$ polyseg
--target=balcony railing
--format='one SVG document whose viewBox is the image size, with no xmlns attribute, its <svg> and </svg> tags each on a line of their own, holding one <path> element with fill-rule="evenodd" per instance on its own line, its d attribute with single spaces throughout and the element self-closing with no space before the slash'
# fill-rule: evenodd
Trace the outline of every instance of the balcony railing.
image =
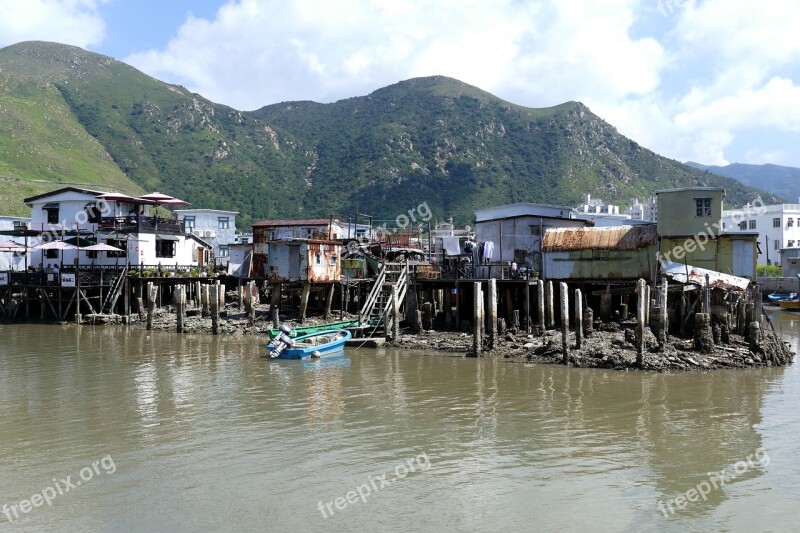
<svg viewBox="0 0 800 533">
<path fill-rule="evenodd" d="M 103 231 L 123 233 L 144 233 L 178 235 L 185 235 L 186 232 L 184 220 L 167 219 L 155 217 L 135 216 L 129 216 L 127 217 L 105 217 L 101 218 L 98 226 L 98 231 Z"/>
</svg>

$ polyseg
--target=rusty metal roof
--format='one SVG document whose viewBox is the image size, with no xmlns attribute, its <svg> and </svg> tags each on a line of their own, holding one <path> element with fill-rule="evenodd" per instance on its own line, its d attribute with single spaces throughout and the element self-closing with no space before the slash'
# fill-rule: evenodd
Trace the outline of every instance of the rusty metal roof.
<svg viewBox="0 0 800 533">
<path fill-rule="evenodd" d="M 542 247 L 543 251 L 573 251 L 594 249 L 615 250 L 635 250 L 656 243 L 657 239 L 657 227 L 655 223 L 646 225 L 588 228 L 553 228 L 546 230 Z"/>
<path fill-rule="evenodd" d="M 331 219 L 306 219 L 302 220 L 266 220 L 257 222 L 252 225 L 254 227 L 274 227 L 297 226 L 326 226 L 331 223 Z M 334 219 L 333 222 L 339 224 L 338 220 Z"/>
</svg>

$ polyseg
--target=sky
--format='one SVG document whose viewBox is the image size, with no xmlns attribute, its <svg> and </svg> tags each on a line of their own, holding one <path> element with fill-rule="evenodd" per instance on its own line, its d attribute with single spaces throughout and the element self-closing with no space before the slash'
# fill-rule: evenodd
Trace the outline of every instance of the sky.
<svg viewBox="0 0 800 533">
<path fill-rule="evenodd" d="M 179 84 L 211 100 L 244 111 L 283 101 L 312 100 L 325 103 L 367 94 L 382 87 L 414 77 L 445 75 L 478 87 L 508 101 L 533 108 L 553 106 L 568 101 L 580 101 L 624 135 L 665 157 L 711 165 L 734 163 L 773 164 L 800 167 L 800 7 L 796 0 L 646 0 L 11 0 L 0 0 L 0 47 L 28 40 L 44 40 L 74 45 L 121 60 L 162 81 Z"/>
</svg>

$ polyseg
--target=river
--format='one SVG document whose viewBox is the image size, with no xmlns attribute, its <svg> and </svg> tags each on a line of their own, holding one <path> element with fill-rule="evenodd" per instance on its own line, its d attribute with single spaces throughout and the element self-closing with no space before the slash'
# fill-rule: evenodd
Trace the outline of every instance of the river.
<svg viewBox="0 0 800 533">
<path fill-rule="evenodd" d="M 494 359 L 468 359 L 394 350 L 348 349 L 343 359 L 322 362 L 270 361 L 263 358 L 263 339 L 174 334 L 109 327 L 0 324 L 0 531 L 167 531 L 613 531 L 667 530 L 794 531 L 800 514 L 800 441 L 800 374 L 798 367 L 663 374 L 520 364 Z M 797 352 L 800 335 L 800 315 L 779 312 L 772 317 Z"/>
</svg>

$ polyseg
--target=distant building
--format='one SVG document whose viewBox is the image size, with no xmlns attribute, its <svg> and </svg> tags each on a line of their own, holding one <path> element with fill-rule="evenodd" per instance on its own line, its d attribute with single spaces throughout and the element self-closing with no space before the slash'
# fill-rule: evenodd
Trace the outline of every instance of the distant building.
<svg viewBox="0 0 800 533">
<path fill-rule="evenodd" d="M 583 198 L 583 203 L 575 208 L 578 213 L 612 215 L 619 215 L 619 205 L 607 204 L 601 199 L 597 198 L 593 199 L 590 194 L 586 193 Z"/>
<path fill-rule="evenodd" d="M 740 209 L 724 210 L 723 215 L 723 221 L 726 232 L 737 233 L 757 233 L 760 250 L 758 254 L 758 264 L 769 265 L 781 265 L 785 249 L 800 247 L 800 204 L 775 204 L 754 206 L 748 205 Z"/>
<path fill-rule="evenodd" d="M 572 207 L 523 202 L 476 210 L 475 214 L 476 218 L 475 239 L 477 243 L 491 241 L 494 249 L 489 263 L 501 264 L 515 262 L 520 267 L 525 266 L 528 270 L 541 272 L 541 242 L 546 229 L 563 227 L 578 228 L 593 225 L 589 221 L 578 219 L 576 211 Z M 492 269 L 488 277 L 496 277 L 500 272 Z"/>
<path fill-rule="evenodd" d="M 638 198 L 631 199 L 631 206 L 627 209 L 627 213 L 632 220 L 651 222 L 657 222 L 658 218 L 658 206 L 657 199 L 655 196 L 640 202 Z"/>
<path fill-rule="evenodd" d="M 230 246 L 237 243 L 236 236 L 236 216 L 239 212 L 211 209 L 183 209 L 174 211 L 179 220 L 183 220 L 186 226 L 186 231 L 202 239 L 211 245 L 217 264 L 227 264 L 230 257 Z"/>
</svg>

